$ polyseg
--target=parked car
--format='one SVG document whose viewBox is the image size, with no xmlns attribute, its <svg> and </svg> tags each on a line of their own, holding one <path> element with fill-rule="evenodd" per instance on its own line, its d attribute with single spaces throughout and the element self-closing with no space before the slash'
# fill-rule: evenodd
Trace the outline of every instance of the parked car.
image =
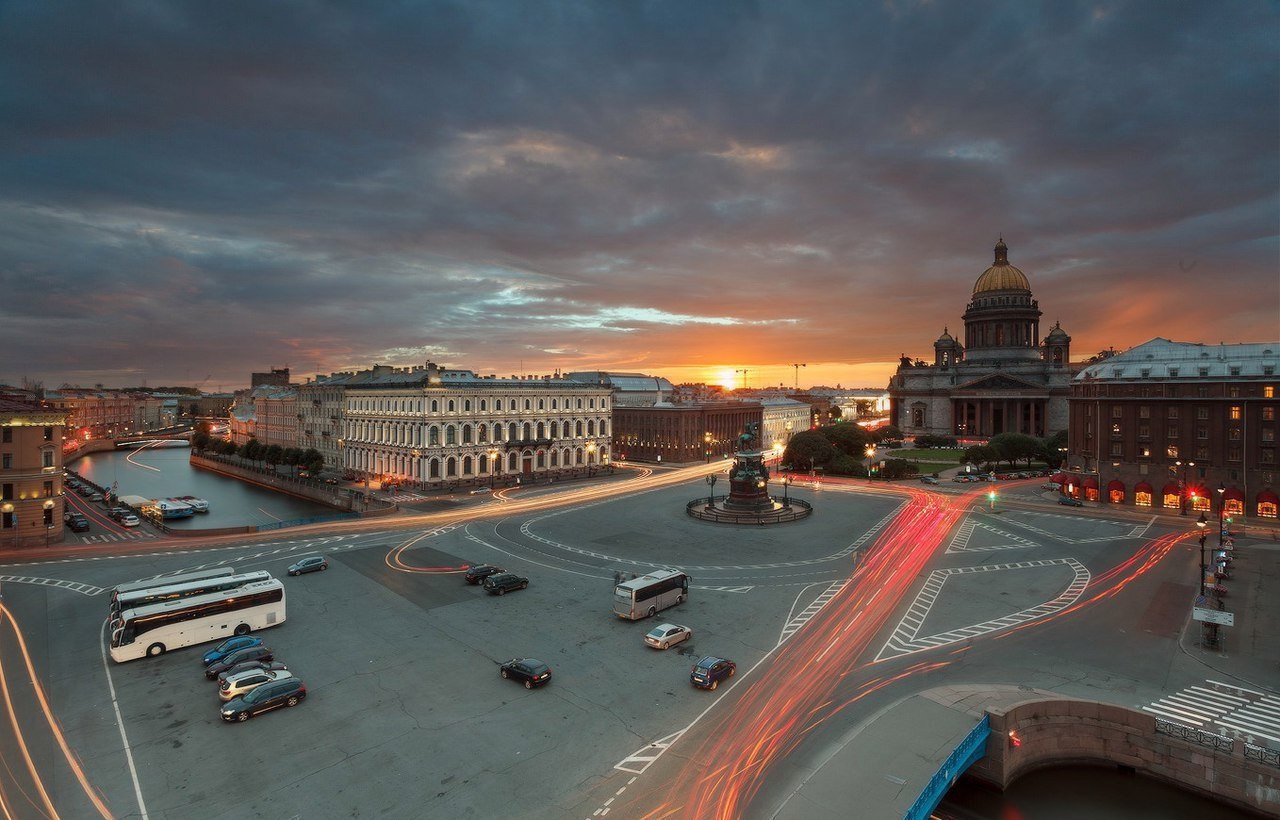
<svg viewBox="0 0 1280 820">
<path fill-rule="evenodd" d="M 90 530 L 90 524 L 87 518 L 79 514 L 74 514 L 66 523 L 67 527 L 74 532 L 84 532 Z"/>
<path fill-rule="evenodd" d="M 262 645 L 262 640 L 256 636 L 248 635 L 242 635 L 229 638 L 223 641 L 213 648 L 205 652 L 202 657 L 202 662 L 206 666 L 223 659 L 228 655 L 242 649 Z"/>
<path fill-rule="evenodd" d="M 528 578 L 518 576 L 512 573 L 499 573 L 487 577 L 484 581 L 484 589 L 491 594 L 503 595 L 510 590 L 528 588 Z"/>
<path fill-rule="evenodd" d="M 221 673 L 240 663 L 253 660 L 274 661 L 274 651 L 265 646 L 259 645 L 238 650 L 207 666 L 205 672 L 206 679 L 216 680 Z"/>
<path fill-rule="evenodd" d="M 547 683 L 551 677 L 551 669 L 547 664 L 539 660 L 531 658 L 515 658 L 500 665 L 500 676 L 505 679 L 513 679 L 522 682 L 527 690 Z"/>
<path fill-rule="evenodd" d="M 685 626 L 667 623 L 663 623 L 649 631 L 644 637 L 644 642 L 648 645 L 664 651 L 672 645 L 692 638 L 692 630 Z"/>
<path fill-rule="evenodd" d="M 480 584 L 489 576 L 507 572 L 502 568 L 494 565 L 482 564 L 469 566 L 464 575 L 464 580 L 469 584 Z"/>
<path fill-rule="evenodd" d="M 936 477 L 928 475 L 920 477 L 922 483 L 930 485 L 935 485 L 939 484 L 939 479 Z"/>
<path fill-rule="evenodd" d="M 221 707 L 220 713 L 224 721 L 242 722 L 257 714 L 280 707 L 294 707 L 306 698 L 307 691 L 303 682 L 297 678 L 290 678 L 261 685 L 244 695 L 229 701 Z"/>
<path fill-rule="evenodd" d="M 64 510 L 63 518 L 65 523 L 69 522 L 71 519 L 80 515 L 77 511 L 69 507 Z"/>
<path fill-rule="evenodd" d="M 246 661 L 235 665 L 224 671 L 219 673 L 218 678 L 219 684 L 226 678 L 239 673 L 258 670 L 265 670 L 276 671 L 289 669 L 286 664 L 278 662 L 272 661 L 253 660 L 255 661 Z"/>
<path fill-rule="evenodd" d="M 301 560 L 289 566 L 287 571 L 290 576 L 297 576 L 303 573 L 328 570 L 328 562 L 326 558 L 322 556 L 312 556 Z"/>
<path fill-rule="evenodd" d="M 118 519 L 121 525 L 127 527 L 135 527 L 140 525 L 140 519 L 138 515 L 131 513 L 126 513 Z"/>
<path fill-rule="evenodd" d="M 1083 507 L 1083 500 L 1067 495 L 1061 495 L 1058 500 L 1058 504 L 1075 507 Z"/>
<path fill-rule="evenodd" d="M 121 506 L 114 506 L 108 512 L 108 516 L 114 520 L 120 521 L 124 516 L 130 513 L 129 509 Z"/>
<path fill-rule="evenodd" d="M 82 496 L 86 497 L 90 496 L 96 492 L 92 487 L 86 484 L 81 484 L 76 489 L 77 493 Z"/>
<path fill-rule="evenodd" d="M 225 702 L 241 696 L 264 684 L 293 677 L 291 672 L 284 670 L 264 670 L 260 669 L 242 672 L 219 679 L 219 699 Z"/>
<path fill-rule="evenodd" d="M 700 659 L 692 668 L 690 674 L 691 683 L 696 687 L 712 690 L 716 689 L 720 681 L 730 678 L 736 673 L 736 664 L 732 661 L 713 656 L 707 656 Z"/>
</svg>

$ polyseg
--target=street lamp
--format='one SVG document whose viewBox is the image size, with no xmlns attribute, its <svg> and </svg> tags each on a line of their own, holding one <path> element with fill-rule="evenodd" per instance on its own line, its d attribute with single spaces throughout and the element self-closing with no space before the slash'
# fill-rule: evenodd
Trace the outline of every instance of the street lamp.
<svg viewBox="0 0 1280 820">
<path fill-rule="evenodd" d="M 1180 460 L 1175 460 L 1175 466 L 1181 469 L 1181 477 L 1179 491 L 1180 515 L 1187 515 L 1186 503 L 1187 493 L 1187 469 L 1194 466 L 1194 461 L 1183 462 Z"/>
<path fill-rule="evenodd" d="M 712 434 L 708 431 L 704 433 L 704 448 L 705 462 L 709 464 L 710 456 L 710 451 L 712 439 Z"/>
<path fill-rule="evenodd" d="M 1199 538 L 1200 550 L 1200 595 L 1204 596 L 1206 592 L 1205 581 L 1207 566 L 1205 556 L 1205 545 L 1207 534 L 1204 530 L 1208 523 L 1203 511 L 1197 522 L 1197 526 L 1202 530 Z"/>
<path fill-rule="evenodd" d="M 872 479 L 872 472 L 871 474 L 872 465 L 875 454 L 875 445 L 868 445 L 865 450 L 865 454 L 868 461 L 867 466 L 869 484 Z"/>
<path fill-rule="evenodd" d="M 593 471 L 594 455 L 596 450 L 596 446 L 595 442 L 588 442 L 586 446 L 587 458 L 588 476 L 592 475 Z"/>
<path fill-rule="evenodd" d="M 789 475 L 782 475 L 781 480 L 784 490 L 784 506 L 789 508 L 789 501 L 788 488 L 792 481 L 792 477 Z"/>
<path fill-rule="evenodd" d="M 487 454 L 489 458 L 490 486 L 491 492 L 494 488 L 497 474 L 500 469 L 500 464 L 497 457 L 499 452 L 497 446 L 492 446 L 487 449 Z"/>
<path fill-rule="evenodd" d="M 710 493 L 708 503 L 708 509 L 714 505 L 714 487 L 718 479 L 717 474 L 711 474 L 705 477 L 705 479 L 710 488 Z"/>
<path fill-rule="evenodd" d="M 1218 543 L 1219 549 L 1222 549 L 1224 542 L 1224 524 L 1225 502 L 1225 486 L 1221 481 L 1217 491 L 1219 499 L 1219 512 Z"/>
</svg>

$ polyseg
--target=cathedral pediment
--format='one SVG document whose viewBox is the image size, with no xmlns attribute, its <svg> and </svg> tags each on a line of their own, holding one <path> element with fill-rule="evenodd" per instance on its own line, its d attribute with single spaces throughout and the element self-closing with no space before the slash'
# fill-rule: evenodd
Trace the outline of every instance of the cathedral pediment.
<svg viewBox="0 0 1280 820">
<path fill-rule="evenodd" d="M 984 376 L 957 385 L 956 390 L 975 390 L 982 391 L 1005 390 L 1045 390 L 1045 385 L 1032 380 L 1023 379 L 1001 373 Z"/>
</svg>

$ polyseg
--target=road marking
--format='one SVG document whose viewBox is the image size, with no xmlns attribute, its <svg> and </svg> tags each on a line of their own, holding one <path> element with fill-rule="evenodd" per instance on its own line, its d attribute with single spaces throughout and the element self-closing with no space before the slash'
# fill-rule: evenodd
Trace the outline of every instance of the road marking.
<svg viewBox="0 0 1280 820">
<path fill-rule="evenodd" d="M 1091 577 L 1087 567 L 1072 558 L 1064 558 L 991 565 L 934 570 L 900 622 L 877 656 L 875 662 L 940 647 L 1043 618 L 1070 606 L 1080 598 Z M 949 578 L 956 575 L 1043 567 L 1066 566 L 1073 570 L 1074 578 L 1058 596 L 1042 603 L 1002 617 L 920 638 L 918 632 Z"/>
<path fill-rule="evenodd" d="M 119 706 L 107 658 L 106 647 L 106 633 L 107 623 L 104 619 L 100 633 L 100 651 L 108 684 L 111 702 L 120 734 L 138 806 L 141 820 L 147 820 L 148 815 L 142 795 L 136 769 Z"/>
<path fill-rule="evenodd" d="M 986 523 L 966 520 L 957 531 L 945 552 L 951 554 L 966 552 L 977 552 L 1032 548 L 1042 545 L 1037 543 L 997 528 Z M 1005 543 L 972 547 L 968 545 L 976 529 L 982 529 L 1014 543 Z"/>
<path fill-rule="evenodd" d="M 791 637 L 813 617 L 838 593 L 848 584 L 848 578 L 833 583 L 802 611 L 791 618 L 785 623 L 776 645 L 780 646 Z"/>
<path fill-rule="evenodd" d="M 93 596 L 105 592 L 104 588 L 72 581 L 40 577 L 0 575 L 0 582 L 7 583 L 21 583 L 56 587 L 66 589 L 88 596 Z"/>
<path fill-rule="evenodd" d="M 1192 685 L 1160 698 L 1150 704 L 1142 706 L 1142 710 L 1164 716 L 1182 724 L 1205 728 L 1206 724 L 1216 725 L 1216 730 L 1227 736 L 1240 737 L 1252 743 L 1280 749 L 1280 697 L 1213 680 L 1206 680 L 1204 686 Z"/>
<path fill-rule="evenodd" d="M 651 765 L 686 732 L 689 726 L 672 734 L 660 739 L 637 751 L 625 758 L 613 767 L 616 769 L 638 775 L 643 773 Z"/>
</svg>

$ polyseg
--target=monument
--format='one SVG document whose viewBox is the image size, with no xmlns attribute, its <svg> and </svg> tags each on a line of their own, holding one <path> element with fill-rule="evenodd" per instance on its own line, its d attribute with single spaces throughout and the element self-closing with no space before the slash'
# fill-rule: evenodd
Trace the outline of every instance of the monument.
<svg viewBox="0 0 1280 820">
<path fill-rule="evenodd" d="M 769 469 L 764 462 L 765 452 L 761 449 L 760 422 L 750 422 L 738 438 L 732 467 L 729 471 L 730 493 L 718 499 L 714 494 L 715 475 L 709 475 L 706 482 L 712 487 L 712 494 L 704 500 L 700 499 L 688 503 L 686 508 L 689 515 L 703 519 L 723 523 L 748 524 L 769 524 L 793 521 L 808 515 L 813 511 L 810 503 L 784 495 L 781 503 L 769 495 Z"/>
</svg>

